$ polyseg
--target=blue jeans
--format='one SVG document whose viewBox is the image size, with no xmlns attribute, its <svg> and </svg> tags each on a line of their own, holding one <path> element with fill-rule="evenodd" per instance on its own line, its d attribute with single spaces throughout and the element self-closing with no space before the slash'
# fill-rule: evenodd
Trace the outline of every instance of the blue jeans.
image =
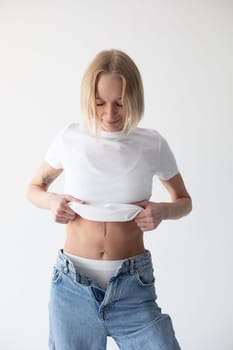
<svg viewBox="0 0 233 350">
<path fill-rule="evenodd" d="M 143 254 L 132 257 L 123 261 L 110 280 L 106 290 L 101 289 L 96 282 L 81 274 L 68 257 L 63 254 L 63 250 L 59 249 L 57 260 L 52 272 L 50 294 L 48 307 L 50 328 L 49 335 L 49 350 L 102 350 L 106 349 L 107 336 L 111 336 L 116 342 L 121 350 L 180 350 L 169 315 L 161 313 L 161 309 L 156 302 L 156 295 L 154 283 L 154 276 L 151 255 L 148 250 Z"/>
</svg>

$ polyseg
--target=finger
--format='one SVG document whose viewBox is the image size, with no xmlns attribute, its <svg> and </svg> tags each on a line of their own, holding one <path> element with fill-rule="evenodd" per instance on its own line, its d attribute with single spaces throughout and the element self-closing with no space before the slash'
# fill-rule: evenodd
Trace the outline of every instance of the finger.
<svg viewBox="0 0 233 350">
<path fill-rule="evenodd" d="M 138 227 L 143 228 L 149 225 L 149 223 L 141 222 L 136 222 L 136 223 Z"/>
<path fill-rule="evenodd" d="M 67 224 L 69 220 L 65 219 L 67 218 L 61 217 L 57 217 L 55 221 L 58 223 L 65 224 Z"/>
<path fill-rule="evenodd" d="M 140 225 L 151 225 L 149 224 L 153 223 L 153 219 L 150 217 L 142 217 L 144 218 L 139 218 L 135 219 L 135 222 Z"/>
<path fill-rule="evenodd" d="M 60 221 L 63 223 L 68 223 L 68 221 L 73 221 L 77 216 L 77 214 L 75 213 L 71 214 L 73 215 L 68 214 L 65 212 L 61 213 L 63 214 L 57 215 L 57 221 L 58 219 L 60 223 Z"/>
<path fill-rule="evenodd" d="M 68 202 L 73 201 L 84 204 L 86 202 L 82 200 L 81 200 L 70 195 L 65 195 L 65 200 Z"/>
<path fill-rule="evenodd" d="M 141 230 L 144 231 L 149 231 L 157 228 L 160 223 L 161 222 L 155 222 L 151 220 L 150 221 L 144 222 L 142 222 L 136 223 Z"/>
<path fill-rule="evenodd" d="M 64 208 L 60 208 L 60 211 L 59 209 L 56 215 L 56 219 L 60 219 L 73 220 L 75 218 L 76 214 L 73 210 L 68 207 L 62 207 Z"/>
<path fill-rule="evenodd" d="M 60 213 L 62 215 L 66 215 L 68 217 L 74 217 L 76 214 L 77 213 L 68 206 L 65 206 Z"/>
<path fill-rule="evenodd" d="M 141 208 L 146 208 L 148 204 L 148 201 L 142 201 L 133 203 L 132 204 L 139 206 L 143 207 Z"/>
<path fill-rule="evenodd" d="M 148 225 L 144 224 L 142 224 L 138 225 L 138 226 L 142 232 L 148 231 L 153 229 Z"/>
<path fill-rule="evenodd" d="M 146 210 L 144 210 L 140 212 L 135 218 L 135 220 L 146 220 L 150 218 L 151 217 Z"/>
<path fill-rule="evenodd" d="M 60 215 L 64 213 L 62 212 L 68 213 L 66 214 L 73 215 L 77 213 L 69 206 L 69 204 L 71 202 L 66 201 L 66 198 L 60 205 L 58 213 Z"/>
<path fill-rule="evenodd" d="M 61 216 L 64 218 L 70 221 L 70 220 L 74 220 L 77 215 L 76 213 L 69 214 L 65 213 L 64 216 Z"/>
<path fill-rule="evenodd" d="M 143 219 L 147 217 L 147 213 L 146 213 L 144 211 L 140 212 L 136 217 L 135 220 L 139 220 Z"/>
</svg>

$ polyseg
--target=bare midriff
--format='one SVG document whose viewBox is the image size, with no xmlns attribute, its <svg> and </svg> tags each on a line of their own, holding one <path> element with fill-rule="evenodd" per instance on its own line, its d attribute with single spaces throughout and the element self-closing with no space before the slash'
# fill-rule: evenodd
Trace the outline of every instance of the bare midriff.
<svg viewBox="0 0 233 350">
<path fill-rule="evenodd" d="M 90 259 L 107 260 L 117 260 L 124 259 L 144 253 L 145 251 L 143 239 L 143 233 L 134 221 L 122 222 L 99 222 L 87 220 L 81 217 L 77 217 L 74 221 L 69 221 L 66 228 L 66 238 L 64 246 L 64 251 L 71 254 Z"/>
</svg>

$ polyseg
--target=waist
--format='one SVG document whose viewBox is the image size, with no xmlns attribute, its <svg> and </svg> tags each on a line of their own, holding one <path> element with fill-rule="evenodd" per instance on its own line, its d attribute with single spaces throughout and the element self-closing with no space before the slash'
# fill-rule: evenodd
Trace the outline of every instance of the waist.
<svg viewBox="0 0 233 350">
<path fill-rule="evenodd" d="M 152 267 L 152 261 L 151 252 L 147 249 L 142 252 L 142 253 L 132 256 L 130 256 L 124 259 L 110 262 L 106 262 L 94 261 L 94 263 L 98 262 L 97 263 L 103 266 L 109 266 L 110 263 L 112 265 L 110 266 L 119 267 L 120 265 L 122 273 L 123 272 L 132 272 L 135 270 L 139 270 L 143 269 L 144 270 L 149 267 Z M 72 272 L 76 273 L 76 265 L 74 261 L 73 259 L 70 259 L 70 254 L 67 254 L 64 249 L 59 249 L 57 256 L 56 266 L 59 268 L 69 265 Z M 90 260 L 91 259 L 84 259 L 79 257 L 75 257 L 79 260 L 79 263 L 77 265 L 81 265 L 81 261 L 85 261 L 85 266 L 87 262 L 93 264 Z"/>
</svg>

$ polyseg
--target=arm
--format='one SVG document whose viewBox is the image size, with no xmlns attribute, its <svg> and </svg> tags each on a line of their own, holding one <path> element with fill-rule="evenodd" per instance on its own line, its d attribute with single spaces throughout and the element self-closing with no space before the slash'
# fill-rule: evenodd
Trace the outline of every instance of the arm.
<svg viewBox="0 0 233 350">
<path fill-rule="evenodd" d="M 192 201 L 190 196 L 185 187 L 181 174 L 178 174 L 168 180 L 161 180 L 162 183 L 168 191 L 170 195 L 172 202 L 163 202 L 155 203 L 157 202 L 144 201 L 136 203 L 135 204 L 143 207 L 145 209 L 136 217 L 135 221 L 142 231 L 151 230 L 155 228 L 160 224 L 162 220 L 175 219 L 181 218 L 189 213 L 192 209 Z"/>
<path fill-rule="evenodd" d="M 163 219 L 177 219 L 182 217 L 188 214 L 192 209 L 192 201 L 190 196 L 186 189 L 181 174 L 178 174 L 172 178 L 168 180 L 160 180 L 165 187 L 168 191 L 172 200 L 172 203 L 159 203 L 163 212 Z"/>
<path fill-rule="evenodd" d="M 48 189 L 51 183 L 62 173 L 63 169 L 56 169 L 51 167 L 46 161 L 42 162 L 38 170 L 34 176 L 29 184 L 26 194 L 27 199 L 36 206 L 40 208 L 50 209 L 51 204 L 50 206 L 51 201 L 56 195 L 57 194 L 51 192 L 47 192 Z"/>
<path fill-rule="evenodd" d="M 75 198 L 70 195 L 65 195 L 49 192 L 48 193 L 48 189 L 51 183 L 61 174 L 63 170 L 62 168 L 58 169 L 52 167 L 45 161 L 41 163 L 41 164 L 38 170 L 35 175 L 32 179 L 27 189 L 26 195 L 27 199 L 35 205 L 40 208 L 50 209 L 53 215 L 55 221 L 61 223 L 66 223 L 75 219 L 77 214 L 66 204 L 71 201 L 76 201 L 80 203 L 84 203 L 84 202 Z"/>
</svg>

